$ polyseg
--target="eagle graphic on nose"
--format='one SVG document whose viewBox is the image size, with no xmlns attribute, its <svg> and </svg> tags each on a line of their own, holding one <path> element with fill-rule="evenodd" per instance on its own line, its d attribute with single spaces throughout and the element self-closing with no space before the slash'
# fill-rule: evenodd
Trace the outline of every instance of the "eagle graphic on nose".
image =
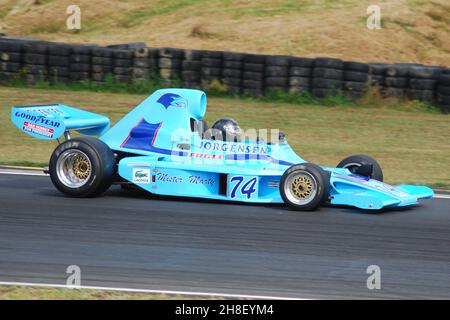
<svg viewBox="0 0 450 320">
<path fill-rule="evenodd" d="M 166 109 L 170 106 L 182 108 L 185 108 L 187 105 L 187 101 L 179 95 L 171 93 L 167 93 L 163 95 L 156 101 L 159 103 L 163 105 Z"/>
</svg>

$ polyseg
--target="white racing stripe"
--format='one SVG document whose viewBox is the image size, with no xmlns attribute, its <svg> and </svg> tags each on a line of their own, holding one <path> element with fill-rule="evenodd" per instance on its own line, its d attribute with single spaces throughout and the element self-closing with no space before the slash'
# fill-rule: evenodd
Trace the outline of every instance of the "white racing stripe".
<svg viewBox="0 0 450 320">
<path fill-rule="evenodd" d="M 25 170 L 7 169 L 0 169 L 0 174 L 20 175 L 33 176 L 49 176 L 43 172 L 37 172 L 29 170 Z M 434 198 L 441 199 L 450 199 L 450 194 L 436 194 L 432 197 Z"/>
<path fill-rule="evenodd" d="M 181 291 L 161 290 L 145 289 L 123 288 L 110 287 L 92 286 L 82 286 L 74 288 L 70 286 L 58 284 L 35 283 L 23 282 L 8 282 L 0 281 L 0 285 L 9 286 L 17 286 L 36 287 L 49 288 L 72 289 L 97 290 L 102 290 L 121 292 L 139 293 L 156 294 L 178 295 L 201 296 L 219 297 L 230 298 L 250 299 L 265 300 L 310 300 L 312 299 L 271 296 L 248 295 L 242 294 L 235 293 L 237 294 L 214 293 L 206 292 Z"/>
</svg>

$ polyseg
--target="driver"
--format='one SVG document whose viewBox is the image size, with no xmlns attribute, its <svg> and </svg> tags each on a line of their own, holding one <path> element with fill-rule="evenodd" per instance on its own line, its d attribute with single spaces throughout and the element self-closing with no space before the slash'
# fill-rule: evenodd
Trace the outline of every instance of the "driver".
<svg viewBox="0 0 450 320">
<path fill-rule="evenodd" d="M 214 140 L 220 140 L 234 142 L 240 142 L 243 136 L 243 132 L 236 120 L 229 118 L 221 118 L 214 123 L 212 127 L 213 131 Z"/>
</svg>

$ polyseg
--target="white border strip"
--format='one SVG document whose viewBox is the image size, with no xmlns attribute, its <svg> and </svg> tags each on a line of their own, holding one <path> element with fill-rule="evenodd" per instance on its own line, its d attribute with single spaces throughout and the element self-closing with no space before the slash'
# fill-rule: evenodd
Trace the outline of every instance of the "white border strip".
<svg viewBox="0 0 450 320">
<path fill-rule="evenodd" d="M 11 169 L 7 169 L 7 171 L 0 169 L 0 174 L 20 175 L 37 176 L 47 176 L 49 175 L 42 172 L 43 173 L 32 172 L 25 170 L 19 170 Z M 450 193 L 449 195 L 445 194 L 436 194 L 432 197 L 434 198 L 441 199 L 450 199 Z"/>
<path fill-rule="evenodd" d="M 125 288 L 108 287 L 94 286 L 82 286 L 74 288 L 66 285 L 56 284 L 35 283 L 23 282 L 8 282 L 0 281 L 0 285 L 9 286 L 17 286 L 36 287 L 49 288 L 72 289 L 95 290 L 123 292 L 138 293 L 157 294 L 178 295 L 201 296 L 221 297 L 228 298 L 254 299 L 259 300 L 310 300 L 312 299 L 298 298 L 294 298 L 271 296 L 248 295 L 238 294 L 213 293 L 205 292 L 182 291 L 160 290 L 141 289 Z"/>
</svg>

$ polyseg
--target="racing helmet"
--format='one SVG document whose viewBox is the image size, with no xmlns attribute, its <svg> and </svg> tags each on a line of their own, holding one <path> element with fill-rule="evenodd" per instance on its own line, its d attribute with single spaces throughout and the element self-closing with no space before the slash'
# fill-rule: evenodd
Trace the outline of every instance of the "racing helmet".
<svg viewBox="0 0 450 320">
<path fill-rule="evenodd" d="M 229 118 L 222 118 L 218 120 L 213 124 L 212 129 L 216 129 L 215 130 L 220 132 L 222 137 L 222 140 L 227 141 L 240 142 L 242 138 L 243 133 L 237 122 L 233 119 Z"/>
</svg>

